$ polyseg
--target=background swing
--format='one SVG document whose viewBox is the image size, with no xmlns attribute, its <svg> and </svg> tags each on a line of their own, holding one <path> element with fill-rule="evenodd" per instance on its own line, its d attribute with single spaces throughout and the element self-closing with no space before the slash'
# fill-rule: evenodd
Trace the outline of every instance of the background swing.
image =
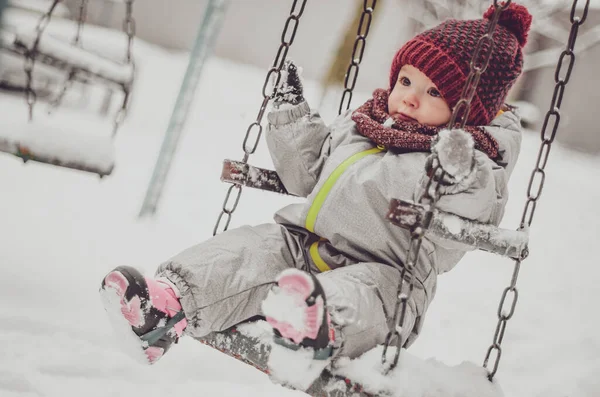
<svg viewBox="0 0 600 397">
<path fill-rule="evenodd" d="M 566 47 L 559 56 L 555 71 L 555 86 L 550 105 L 545 117 L 541 132 L 541 142 L 535 167 L 531 175 L 527 191 L 527 200 L 518 229 L 514 231 L 480 223 L 436 210 L 435 204 L 439 196 L 436 179 L 443 177 L 444 172 L 438 163 L 430 177 L 426 194 L 419 203 L 392 200 L 387 217 L 392 223 L 410 230 L 412 238 L 398 288 L 398 298 L 393 326 L 388 335 L 381 358 L 386 373 L 397 365 L 403 343 L 397 328 L 402 325 L 408 300 L 413 288 L 413 268 L 418 255 L 422 238 L 429 234 L 461 244 L 467 249 L 477 249 L 493 252 L 513 259 L 515 263 L 511 282 L 503 291 L 497 313 L 498 321 L 491 344 L 487 350 L 483 365 L 488 374 L 487 379 L 492 382 L 498 369 L 502 353 L 502 344 L 507 324 L 515 312 L 518 296 L 516 285 L 521 264 L 528 254 L 528 231 L 545 182 L 545 169 L 560 121 L 560 110 L 565 88 L 569 81 L 575 62 L 574 48 L 579 28 L 587 18 L 589 4 L 587 0 L 581 16 L 577 16 L 577 0 L 573 0 L 570 16 L 571 28 Z M 288 194 L 275 172 L 252 166 L 247 161 L 256 149 L 262 132 L 261 122 L 268 103 L 275 95 L 284 61 L 295 36 L 306 2 L 295 0 L 285 26 L 275 60 L 268 72 L 263 87 L 263 100 L 256 119 L 248 128 L 243 143 L 244 156 L 242 161 L 225 160 L 221 179 L 231 184 L 227 192 L 221 212 L 214 227 L 213 234 L 226 230 L 237 207 L 244 186 Z M 500 13 L 510 5 L 510 0 L 502 3 L 494 0 L 495 11 L 485 35 L 481 37 L 472 57 L 470 74 L 448 126 L 464 127 L 480 75 L 485 72 L 494 43 L 493 35 Z M 242 325 L 237 329 L 201 338 L 202 342 L 268 373 L 267 360 L 269 352 L 269 345 L 254 333 L 237 332 L 250 325 Z M 376 1 L 370 4 L 365 0 L 351 62 L 346 73 L 344 93 L 340 104 L 339 113 L 349 108 Z M 312 395 L 345 396 L 349 394 L 364 396 L 373 395 L 355 380 L 326 371 L 306 392 Z M 449 219 L 460 224 L 460 232 L 447 227 Z M 387 348 L 396 347 L 395 355 L 390 360 Z M 488 54 L 480 55 L 485 43 L 489 44 Z M 270 93 L 267 88 L 272 77 L 276 80 Z M 248 145 L 252 132 L 256 135 L 253 144 Z M 406 221 L 406 215 L 411 215 L 411 221 Z M 408 281 L 408 287 L 404 286 L 404 281 Z M 237 193 L 232 197 L 234 188 Z"/>
<path fill-rule="evenodd" d="M 133 55 L 133 40 L 135 36 L 135 21 L 133 17 L 133 0 L 124 0 L 125 10 L 123 29 L 126 35 L 126 52 L 124 62 L 83 49 L 82 32 L 86 21 L 88 0 L 80 0 L 76 32 L 70 43 L 45 33 L 47 27 L 62 0 L 53 0 L 49 8 L 39 19 L 34 31 L 4 27 L 0 31 L 2 42 L 2 49 L 7 61 L 23 60 L 23 70 L 25 77 L 25 85 L 21 87 L 13 87 L 14 91 L 23 91 L 27 102 L 29 124 L 23 127 L 23 131 L 7 131 L 0 136 L 0 151 L 12 154 L 26 162 L 30 160 L 97 174 L 102 177 L 111 173 L 114 167 L 114 139 L 127 114 L 135 75 Z M 113 119 L 112 134 L 95 135 L 85 130 L 85 126 L 71 129 L 62 126 L 58 128 L 48 125 L 34 125 L 34 109 L 39 96 L 45 96 L 50 102 L 50 111 L 57 109 L 62 103 L 69 89 L 75 83 L 88 85 L 97 84 L 107 87 L 110 92 L 117 90 L 121 92 L 123 99 Z M 41 87 L 42 95 L 37 94 L 40 88 L 36 83 L 34 70 L 38 64 L 47 72 L 52 73 L 56 76 L 66 76 L 57 92 L 52 92 L 47 85 Z M 103 108 L 107 111 L 110 97 L 106 96 Z"/>
</svg>

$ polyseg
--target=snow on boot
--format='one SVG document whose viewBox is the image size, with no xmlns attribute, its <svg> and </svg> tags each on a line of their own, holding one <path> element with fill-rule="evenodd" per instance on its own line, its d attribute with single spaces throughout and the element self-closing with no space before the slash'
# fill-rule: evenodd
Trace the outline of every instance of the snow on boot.
<svg viewBox="0 0 600 397">
<path fill-rule="evenodd" d="M 120 341 L 124 349 L 134 357 L 140 359 L 146 363 L 153 364 L 165 354 L 173 343 L 177 342 L 187 324 L 184 313 L 172 285 L 168 282 L 144 277 L 141 273 L 132 267 L 123 266 L 116 268 L 105 276 L 101 284 L 100 293 L 103 304 L 115 329 L 121 337 Z"/>
<path fill-rule="evenodd" d="M 311 274 L 295 269 L 289 269 L 282 272 L 277 279 L 277 283 L 268 294 L 262 304 L 262 309 L 268 323 L 274 328 L 274 341 L 269 359 L 269 369 L 272 377 L 277 381 L 301 390 L 306 390 L 321 373 L 330 362 L 334 337 L 326 307 L 326 301 L 323 289 L 318 280 Z"/>
</svg>

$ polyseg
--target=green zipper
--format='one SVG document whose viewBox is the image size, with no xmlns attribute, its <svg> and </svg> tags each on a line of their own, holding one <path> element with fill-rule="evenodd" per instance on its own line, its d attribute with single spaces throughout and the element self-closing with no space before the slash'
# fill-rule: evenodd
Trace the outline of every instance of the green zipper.
<svg viewBox="0 0 600 397">
<path fill-rule="evenodd" d="M 315 234 L 314 228 L 316 221 L 316 219 L 326 199 L 334 185 L 340 177 L 352 164 L 368 155 L 381 152 L 386 149 L 378 146 L 378 147 L 354 154 L 341 163 L 330 175 L 316 196 L 308 212 L 306 219 L 305 228 Z"/>
</svg>

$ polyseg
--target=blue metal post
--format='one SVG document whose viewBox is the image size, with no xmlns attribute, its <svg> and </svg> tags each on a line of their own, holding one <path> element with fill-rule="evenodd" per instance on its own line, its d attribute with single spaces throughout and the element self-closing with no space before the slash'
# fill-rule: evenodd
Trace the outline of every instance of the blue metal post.
<svg viewBox="0 0 600 397">
<path fill-rule="evenodd" d="M 1 31 L 3 24 L 3 12 L 6 6 L 7 6 L 7 1 L 9 0 L 0 0 L 0 31 Z M 2 57 L 0 54 L 0 71 L 2 67 L 1 62 L 2 64 Z M 0 46 L 2 46 L 2 37 L 0 37 Z"/>
<path fill-rule="evenodd" d="M 0 0 L 0 29 L 2 26 L 3 21 L 2 19 L 3 11 L 7 4 L 7 0 Z"/>
<path fill-rule="evenodd" d="M 223 18 L 230 0 L 209 0 L 204 13 L 204 17 L 197 34 L 191 53 L 189 62 L 167 129 L 140 212 L 138 216 L 153 215 L 156 211 L 180 137 L 185 126 L 190 107 L 194 99 L 203 66 L 213 50 L 215 41 L 222 24 Z"/>
</svg>

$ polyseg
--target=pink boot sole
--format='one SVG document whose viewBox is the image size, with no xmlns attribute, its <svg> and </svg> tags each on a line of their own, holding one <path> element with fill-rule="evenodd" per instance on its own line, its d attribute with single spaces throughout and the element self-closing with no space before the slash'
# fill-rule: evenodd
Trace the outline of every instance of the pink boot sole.
<svg viewBox="0 0 600 397">
<path fill-rule="evenodd" d="M 142 303 L 138 296 L 133 296 L 130 301 L 125 296 L 129 283 L 126 277 L 120 271 L 113 271 L 106 276 L 104 280 L 103 287 L 100 292 L 102 301 L 114 328 L 118 336 L 121 347 L 125 351 L 137 361 L 141 360 L 146 363 L 153 364 L 161 358 L 164 353 L 164 349 L 154 346 L 147 346 L 147 343 L 142 341 L 137 334 L 133 331 L 132 327 L 140 328 L 145 325 Z"/>
<path fill-rule="evenodd" d="M 324 303 L 320 295 L 310 306 L 307 300 L 311 295 L 315 287 L 310 275 L 295 269 L 290 269 L 283 272 L 277 279 L 277 287 L 270 291 L 262 306 L 267 322 L 285 338 L 289 339 L 298 344 L 306 338 L 316 339 L 323 317 Z"/>
</svg>

